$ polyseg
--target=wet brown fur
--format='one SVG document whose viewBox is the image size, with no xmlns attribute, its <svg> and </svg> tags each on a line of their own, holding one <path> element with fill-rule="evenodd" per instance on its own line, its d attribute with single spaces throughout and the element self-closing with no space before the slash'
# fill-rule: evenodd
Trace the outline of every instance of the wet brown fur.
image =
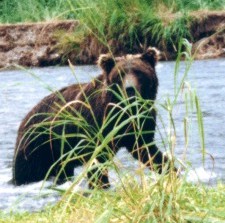
<svg viewBox="0 0 225 223">
<path fill-rule="evenodd" d="M 108 54 L 100 56 L 98 63 L 104 72 L 89 83 L 80 85 L 76 84 L 66 87 L 57 92 L 53 93 L 46 97 L 29 112 L 22 122 L 19 128 L 14 157 L 13 168 L 13 182 L 17 185 L 43 180 L 51 167 L 63 154 L 70 152 L 79 142 L 79 137 L 68 138 L 68 144 L 64 144 L 64 150 L 62 154 L 61 149 L 61 142 L 60 138 L 54 138 L 54 133 L 59 135 L 79 133 L 86 134 L 81 129 L 72 123 L 56 125 L 53 124 L 61 119 L 60 112 L 69 112 L 75 119 L 78 111 L 86 119 L 90 127 L 101 126 L 107 113 L 111 111 L 112 106 L 110 105 L 120 103 L 110 89 L 117 92 L 119 85 L 123 90 L 122 81 L 125 75 L 132 74 L 136 79 L 138 84 L 136 88 L 144 99 L 155 101 L 158 85 L 158 80 L 155 71 L 155 65 L 157 61 L 158 52 L 155 48 L 150 48 L 142 54 L 132 55 L 118 58 L 114 58 Z M 138 148 L 135 147 L 136 143 L 136 138 L 132 135 L 126 135 L 118 140 L 112 140 L 109 144 L 112 153 L 114 154 L 118 151 L 120 147 L 126 147 L 128 151 L 132 154 L 134 158 L 138 159 L 152 169 L 152 161 L 158 165 L 157 171 L 162 172 L 163 163 L 167 161 L 167 157 L 163 157 L 162 153 L 158 149 L 154 144 L 146 148 L 143 143 L 150 143 L 154 141 L 154 135 L 156 114 L 154 110 L 149 108 L 149 116 L 153 118 L 143 123 L 144 129 L 153 131 L 138 141 Z M 94 151 L 94 148 L 87 148 L 83 151 L 79 151 L 79 155 L 82 154 L 83 158 L 75 159 L 65 165 L 64 170 L 60 175 L 61 165 L 64 159 L 57 163 L 50 171 L 49 176 L 57 176 L 61 181 L 73 176 L 74 167 L 87 163 Z M 92 176 L 98 172 L 98 180 L 97 184 L 101 187 L 106 188 L 109 186 L 107 171 L 101 171 L 96 167 L 87 174 L 90 181 L 89 187 L 93 187 Z M 102 153 L 95 157 L 99 163 L 107 162 L 108 156 Z M 114 127 L 114 122 L 103 131 L 103 136 L 106 136 Z M 120 130 L 119 134 L 123 135 L 132 129 L 128 126 Z M 89 109 L 83 104 L 86 103 L 91 105 Z M 95 119 L 90 111 L 91 111 L 92 109 Z M 86 100 L 86 95 L 88 98 L 88 102 Z M 123 120 L 128 118 L 124 116 Z"/>
</svg>

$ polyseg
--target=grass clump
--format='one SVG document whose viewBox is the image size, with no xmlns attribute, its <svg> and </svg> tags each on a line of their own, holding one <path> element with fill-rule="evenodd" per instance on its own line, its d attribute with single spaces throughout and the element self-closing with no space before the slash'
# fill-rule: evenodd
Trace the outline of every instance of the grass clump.
<svg viewBox="0 0 225 223">
<path fill-rule="evenodd" d="M 106 15 L 110 12 L 112 21 L 117 13 L 130 9 L 129 14 L 135 17 L 137 11 L 149 12 L 148 14 L 154 12 L 165 16 L 173 13 L 182 12 L 192 11 L 197 10 L 224 10 L 225 0 L 199 0 L 195 1 L 183 0 L 162 0 L 158 1 L 150 0 L 135 0 L 133 1 L 129 0 L 125 1 L 115 0 L 104 0 L 102 1 L 98 0 L 94 1 L 90 0 L 39 0 L 34 1 L 32 0 L 23 0 L 19 1 L 13 0 L 12 1 L 2 0 L 0 3 L 0 22 L 5 23 L 12 23 L 32 21 L 39 21 L 55 19 L 65 19 L 74 18 L 76 19 L 80 18 L 79 12 L 81 8 L 85 10 L 91 7 L 92 13 L 96 11 L 102 15 Z M 128 13 L 124 13 L 126 14 L 121 17 L 121 22 L 126 22 L 127 17 Z M 100 24 L 105 22 L 104 20 L 100 20 Z M 71 6 L 76 9 L 71 11 Z"/>
<path fill-rule="evenodd" d="M 193 185 L 187 184 L 179 180 L 171 180 L 169 175 L 164 181 L 159 179 L 154 182 L 147 182 L 144 188 L 131 177 L 133 176 L 129 176 L 124 180 L 124 184 L 117 186 L 116 191 L 105 191 L 99 190 L 93 191 L 88 197 L 80 193 L 76 193 L 70 198 L 70 202 L 64 200 L 53 208 L 49 208 L 44 211 L 36 213 L 6 214 L 1 213 L 0 222 L 19 222 L 81 222 L 96 222 L 101 223 L 114 222 L 118 223 L 125 222 L 169 222 L 173 223 L 182 222 L 221 222 L 225 221 L 225 187 L 221 185 L 213 188 L 209 188 L 202 185 Z"/>
<path fill-rule="evenodd" d="M 184 176 L 179 178 L 173 173 L 152 176 L 145 173 L 143 166 L 140 165 L 136 175 L 121 171 L 121 168 L 114 161 L 110 160 L 105 167 L 109 167 L 115 171 L 119 179 L 114 182 L 114 186 L 113 190 L 101 190 L 97 189 L 91 190 L 85 190 L 77 192 L 73 191 L 74 187 L 79 184 L 81 180 L 86 174 L 90 166 L 86 166 L 84 170 L 74 182 L 70 188 L 66 190 L 61 190 L 62 198 L 60 202 L 53 207 L 37 213 L 7 214 L 0 213 L 0 222 L 96 222 L 100 223 L 111 222 L 175 222 L 221 222 L 225 221 L 225 186 L 219 184 L 215 187 L 211 187 L 200 184 L 195 185 L 187 183 Z M 180 96 L 184 96 L 184 101 L 183 105 L 186 109 L 184 120 L 184 127 L 185 149 L 184 153 L 187 153 L 188 147 L 188 139 L 191 129 L 188 128 L 185 120 L 189 121 L 189 115 L 195 112 L 197 117 L 195 121 L 198 121 L 201 151 L 204 159 L 205 154 L 203 118 L 200 110 L 199 100 L 195 91 L 185 88 L 187 84 L 186 80 L 192 61 L 190 54 L 190 46 L 187 41 L 183 41 L 184 45 L 187 49 L 185 53 L 187 60 L 183 75 L 181 77 L 179 71 L 179 63 L 182 53 L 180 53 L 176 64 L 174 78 L 174 94 L 172 98 L 167 98 L 164 103 L 159 105 L 168 112 L 168 119 L 169 125 L 169 129 L 167 135 L 162 135 L 162 142 L 169 151 L 176 162 L 181 164 L 187 160 L 175 160 L 174 155 L 176 151 L 176 128 L 173 117 L 177 102 Z M 103 144 L 98 146 L 99 151 L 104 145 L 105 141 L 101 137 L 99 132 L 99 141 Z M 94 144 L 95 137 L 91 136 L 89 140 Z M 179 44 L 179 52 L 182 48 L 182 44 Z M 108 116 L 108 121 L 113 117 Z M 129 104 L 125 109 L 129 110 Z M 63 135 L 61 141 L 63 146 Z M 68 115 L 68 119 L 73 118 Z M 125 101 L 120 102 L 125 104 Z M 74 157 L 67 157 L 70 159 Z"/>
<path fill-rule="evenodd" d="M 76 60 L 84 63 L 92 62 L 98 57 L 99 53 L 111 51 L 116 54 L 120 53 L 122 48 L 124 53 L 133 53 L 140 52 L 140 45 L 144 48 L 150 45 L 157 46 L 160 50 L 171 53 L 163 55 L 166 58 L 173 58 L 177 55 L 178 43 L 182 37 L 192 41 L 192 34 L 190 30 L 190 25 L 193 18 L 189 13 L 197 10 L 224 10 L 225 0 L 213 0 L 215 1 L 205 0 L 192 1 L 170 0 L 151 1 L 143 0 L 129 0 L 125 1 L 117 0 L 65 0 L 67 1 L 46 0 L 30 1 L 32 0 L 10 1 L 4 0 L 0 2 L 0 23 L 9 23 L 66 19 L 77 19 L 82 23 L 73 35 L 61 34 L 59 47 L 64 53 L 65 60 L 69 57 L 70 53 L 75 51 L 75 54 L 80 54 Z M 79 60 L 79 56 L 84 57 Z"/>
<path fill-rule="evenodd" d="M 13 0 L 12 1 L 2 0 L 0 3 L 0 23 L 7 23 L 30 22 L 36 22 L 48 20 L 66 19 L 70 19 L 70 14 L 67 2 L 63 0 L 36 0 L 38 1 L 30 0 L 23 0 L 19 1 Z"/>
<path fill-rule="evenodd" d="M 80 43 L 85 42 L 85 45 L 92 43 L 98 45 L 103 45 L 103 49 L 100 51 L 107 51 L 110 49 L 113 53 L 118 54 L 122 48 L 124 53 L 132 53 L 140 51 L 140 45 L 144 48 L 150 45 L 156 46 L 164 51 L 168 50 L 177 51 L 178 43 L 181 38 L 191 39 L 191 35 L 189 31 L 189 23 L 191 19 L 186 12 L 176 11 L 174 10 L 163 2 L 157 3 L 153 1 L 136 0 L 134 1 L 129 0 L 127 1 L 91 1 L 87 0 L 77 1 L 73 1 L 69 0 L 71 8 L 71 11 L 81 23 L 80 29 L 83 33 L 84 39 L 80 39 Z"/>
<path fill-rule="evenodd" d="M 195 3 L 188 1 L 173 0 L 169 1 L 164 0 L 158 1 L 135 0 L 119 1 L 102 1 L 98 0 L 94 1 L 88 0 L 68 0 L 70 6 L 71 14 L 80 21 L 79 31 L 74 34 L 75 38 L 68 38 L 66 33 L 62 39 L 60 47 L 64 49 L 65 54 L 70 54 L 71 50 L 77 48 L 70 48 L 74 39 L 79 48 L 77 61 L 79 62 L 79 56 L 87 57 L 92 59 L 83 62 L 92 62 L 96 60 L 100 52 L 107 52 L 110 50 L 115 54 L 121 54 L 121 48 L 123 53 L 137 53 L 141 51 L 141 47 L 145 49 L 149 45 L 158 47 L 162 51 L 166 53 L 162 56 L 166 59 L 174 59 L 177 55 L 179 41 L 183 38 L 193 41 L 192 25 L 194 19 L 190 12 L 198 10 L 224 10 L 225 1 L 196 1 Z"/>
</svg>

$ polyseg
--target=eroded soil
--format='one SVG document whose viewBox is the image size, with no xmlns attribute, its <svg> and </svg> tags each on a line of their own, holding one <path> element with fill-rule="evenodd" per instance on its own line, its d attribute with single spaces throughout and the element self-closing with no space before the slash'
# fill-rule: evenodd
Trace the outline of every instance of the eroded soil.
<svg viewBox="0 0 225 223">
<path fill-rule="evenodd" d="M 79 21 L 55 21 L 53 22 L 22 24 L 10 25 L 0 25 L 0 68 L 9 68 L 15 65 L 28 66 L 44 66 L 60 64 L 66 64 L 67 60 L 62 59 L 65 54 L 67 54 L 66 58 L 71 60 L 72 63 L 94 63 L 98 57 L 100 53 L 104 53 L 105 47 L 95 43 L 95 41 L 89 38 L 86 39 L 79 48 L 69 53 L 58 47 L 63 37 L 59 38 L 60 33 L 68 34 L 76 31 Z M 203 59 L 210 58 L 225 57 L 225 12 L 201 11 L 190 14 L 193 18 L 190 26 L 190 30 L 192 37 L 192 53 L 196 59 Z M 111 40 L 108 44 L 113 47 L 115 52 L 125 53 L 116 40 Z M 168 55 L 163 59 L 175 59 L 177 53 L 171 52 L 163 52 L 164 55 Z"/>
<path fill-rule="evenodd" d="M 58 51 L 56 48 L 58 41 L 55 35 L 60 32 L 73 32 L 78 23 L 77 21 L 60 21 L 58 22 L 38 23 L 24 24 L 8 25 L 4 25 L 0 26 L 0 68 L 4 68 L 11 67 L 15 65 L 28 66 L 42 66 L 53 65 L 57 64 L 61 61 L 61 57 L 63 52 Z"/>
</svg>

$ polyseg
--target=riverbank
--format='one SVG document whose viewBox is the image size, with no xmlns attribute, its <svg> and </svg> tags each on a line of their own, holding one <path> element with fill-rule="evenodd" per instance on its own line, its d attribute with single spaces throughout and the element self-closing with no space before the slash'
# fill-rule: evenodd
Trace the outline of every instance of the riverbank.
<svg viewBox="0 0 225 223">
<path fill-rule="evenodd" d="M 75 28 L 78 24 L 78 21 L 56 21 L 54 22 L 44 22 L 34 23 L 20 24 L 0 25 L 0 68 L 10 68 L 17 65 L 28 67 L 38 67 L 61 64 L 62 62 L 63 52 L 56 49 L 59 42 L 56 36 L 62 33 L 72 34 L 72 32 L 75 32 Z"/>
<path fill-rule="evenodd" d="M 64 65 L 68 63 L 68 59 L 75 64 L 91 64 L 95 63 L 99 55 L 106 52 L 110 49 L 114 55 L 142 52 L 144 46 L 136 42 L 131 46 L 128 47 L 128 42 L 121 42 L 120 38 L 110 38 L 102 41 L 93 34 L 87 33 L 81 28 L 82 22 L 75 20 L 66 20 L 64 21 L 57 21 L 37 23 L 31 23 L 7 25 L 0 25 L 0 68 L 9 68 L 15 65 L 28 66 L 37 66 Z M 190 13 L 191 20 L 187 20 L 186 24 L 190 37 L 185 36 L 192 45 L 192 54 L 195 59 L 203 59 L 225 57 L 225 12 L 221 11 L 196 11 Z M 162 60 L 172 60 L 176 58 L 177 54 L 177 47 L 171 43 L 165 44 L 163 40 L 154 43 L 151 32 L 145 34 L 144 38 L 147 45 L 153 45 L 160 49 L 162 53 Z M 168 24 L 179 19 L 179 15 L 174 14 L 168 18 Z M 167 19 L 162 17 L 165 21 Z"/>
<path fill-rule="evenodd" d="M 195 223 L 200 222 L 225 222 L 225 207 L 224 203 L 225 199 L 225 187 L 222 185 L 212 188 L 201 185 L 192 185 L 170 177 L 153 181 L 144 181 L 139 185 L 130 175 L 129 178 L 121 179 L 120 185 L 113 190 L 104 191 L 100 190 L 72 193 L 69 189 L 63 196 L 62 201 L 53 207 L 47 208 L 43 211 L 34 213 L 9 213 L 5 214 L 0 212 L 0 223 L 7 223 L 9 222 L 14 223 L 27 222 L 64 223 L 68 222 L 90 223 L 94 222 L 103 223 L 112 222 L 116 223 L 137 222 L 165 222 L 176 223 L 191 222 Z"/>
</svg>

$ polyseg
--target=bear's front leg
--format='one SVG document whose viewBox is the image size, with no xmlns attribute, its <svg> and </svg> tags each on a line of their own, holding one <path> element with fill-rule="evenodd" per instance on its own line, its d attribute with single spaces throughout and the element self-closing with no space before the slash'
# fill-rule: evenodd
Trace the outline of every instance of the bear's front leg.
<svg viewBox="0 0 225 223">
<path fill-rule="evenodd" d="M 158 149 L 156 145 L 147 146 L 143 145 L 136 148 L 134 148 L 130 151 L 133 157 L 138 160 L 140 161 L 151 169 L 161 174 L 165 166 L 167 169 L 167 171 L 169 171 L 172 165 L 171 162 L 171 160 Z M 174 166 L 173 171 L 176 171 L 176 169 Z"/>
</svg>

